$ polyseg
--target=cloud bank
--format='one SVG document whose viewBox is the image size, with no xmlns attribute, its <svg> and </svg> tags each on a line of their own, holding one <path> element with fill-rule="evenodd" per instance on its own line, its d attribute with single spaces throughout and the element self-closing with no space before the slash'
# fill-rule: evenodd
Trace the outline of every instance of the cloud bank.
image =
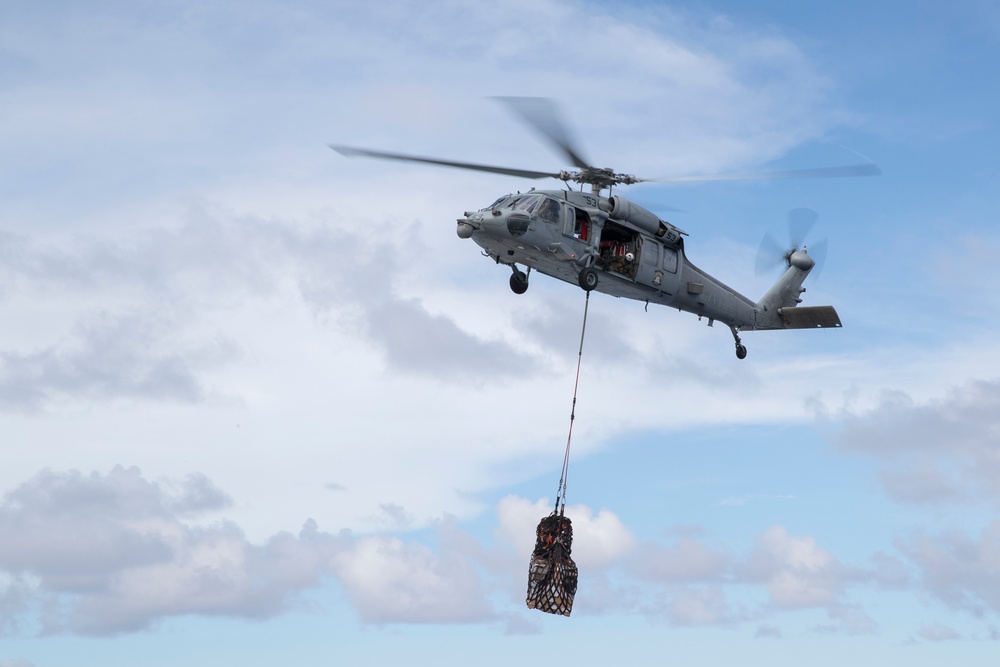
<svg viewBox="0 0 1000 667">
<path fill-rule="evenodd" d="M 495 540 L 485 543 L 447 516 L 428 532 L 328 533 L 310 519 L 297 533 L 281 532 L 255 544 L 234 522 L 219 518 L 233 500 L 202 474 L 175 481 L 150 481 L 136 468 L 117 467 L 105 474 L 44 470 L 7 494 L 0 505 L 0 570 L 4 575 L 0 596 L 0 626 L 7 635 L 44 634 L 115 635 L 147 630 L 169 617 L 195 615 L 262 619 L 316 608 L 312 595 L 331 585 L 344 592 L 362 625 L 490 623 L 507 631 L 526 631 L 534 626 L 522 607 L 527 566 L 537 521 L 551 511 L 549 503 L 508 496 L 497 504 Z M 751 545 L 720 548 L 691 535 L 668 542 L 638 540 L 613 512 L 572 505 L 565 510 L 575 524 L 574 556 L 582 573 L 575 614 L 625 613 L 680 626 L 757 623 L 759 637 L 778 637 L 774 622 L 786 615 L 812 610 L 825 613 L 829 621 L 814 628 L 819 633 L 872 634 L 880 625 L 853 596 L 870 587 L 916 588 L 977 616 L 1000 613 L 1000 582 L 992 565 L 1000 540 L 1000 523 L 992 522 L 978 538 L 965 535 L 915 535 L 898 541 L 898 558 L 879 553 L 868 564 L 846 564 L 808 535 L 794 535 L 778 524 L 757 535 Z M 948 639 L 940 628 L 928 626 L 919 632 L 928 640 Z M 908 571 L 913 577 L 885 576 L 892 569 Z"/>
</svg>

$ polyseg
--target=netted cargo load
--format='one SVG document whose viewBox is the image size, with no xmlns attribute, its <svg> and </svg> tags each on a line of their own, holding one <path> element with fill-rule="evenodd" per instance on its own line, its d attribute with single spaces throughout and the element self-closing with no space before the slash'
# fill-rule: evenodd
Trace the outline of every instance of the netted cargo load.
<svg viewBox="0 0 1000 667">
<path fill-rule="evenodd" d="M 548 613 L 569 616 L 571 612 L 578 581 L 578 572 L 577 567 L 571 557 L 572 537 L 572 522 L 558 511 L 549 516 L 543 518 L 536 528 L 536 545 L 532 554 L 529 569 L 527 597 L 527 607 Z"/>
</svg>

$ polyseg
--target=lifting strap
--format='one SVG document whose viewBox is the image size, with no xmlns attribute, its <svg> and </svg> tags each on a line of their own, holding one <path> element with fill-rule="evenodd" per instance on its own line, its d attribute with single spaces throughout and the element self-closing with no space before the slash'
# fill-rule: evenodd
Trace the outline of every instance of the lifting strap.
<svg viewBox="0 0 1000 667">
<path fill-rule="evenodd" d="M 572 434 L 575 417 L 575 411 L 582 359 L 582 355 L 586 329 L 587 316 L 589 308 L 590 291 L 587 290 L 578 356 L 578 362 L 574 386 L 569 427 L 566 447 L 559 485 L 556 496 L 555 510 L 561 517 L 565 507 Z"/>
</svg>

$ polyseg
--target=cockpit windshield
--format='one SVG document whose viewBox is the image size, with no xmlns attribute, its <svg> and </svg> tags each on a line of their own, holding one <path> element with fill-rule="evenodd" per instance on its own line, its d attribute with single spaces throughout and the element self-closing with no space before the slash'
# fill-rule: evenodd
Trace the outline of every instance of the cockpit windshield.
<svg viewBox="0 0 1000 667">
<path fill-rule="evenodd" d="M 540 194 L 530 193 L 526 194 L 508 195 L 501 197 L 488 207 L 481 210 L 485 211 L 489 210 L 512 209 L 536 215 L 549 222 L 559 222 L 559 203 L 555 200 Z"/>
<path fill-rule="evenodd" d="M 497 199 L 493 203 L 486 207 L 479 210 L 481 211 L 487 211 L 502 208 L 503 203 L 511 196 L 509 195 L 504 195 Z"/>
<path fill-rule="evenodd" d="M 538 203 L 543 198 L 539 195 L 535 194 L 529 194 L 525 195 L 520 195 L 514 198 L 507 203 L 507 207 L 524 211 L 528 213 L 533 212 Z"/>
</svg>

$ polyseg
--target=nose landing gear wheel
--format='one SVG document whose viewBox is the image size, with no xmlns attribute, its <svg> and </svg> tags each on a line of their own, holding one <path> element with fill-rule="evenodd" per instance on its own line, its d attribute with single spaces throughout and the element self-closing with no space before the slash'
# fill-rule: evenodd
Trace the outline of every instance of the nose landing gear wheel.
<svg viewBox="0 0 1000 667">
<path fill-rule="evenodd" d="M 509 283 L 511 290 L 516 294 L 524 294 L 528 288 L 528 279 L 525 273 L 515 269 L 510 278 Z"/>
<path fill-rule="evenodd" d="M 598 286 L 599 279 L 597 271 L 592 267 L 585 267 L 580 273 L 578 277 L 578 282 L 581 288 L 588 292 L 593 290 Z"/>
</svg>

